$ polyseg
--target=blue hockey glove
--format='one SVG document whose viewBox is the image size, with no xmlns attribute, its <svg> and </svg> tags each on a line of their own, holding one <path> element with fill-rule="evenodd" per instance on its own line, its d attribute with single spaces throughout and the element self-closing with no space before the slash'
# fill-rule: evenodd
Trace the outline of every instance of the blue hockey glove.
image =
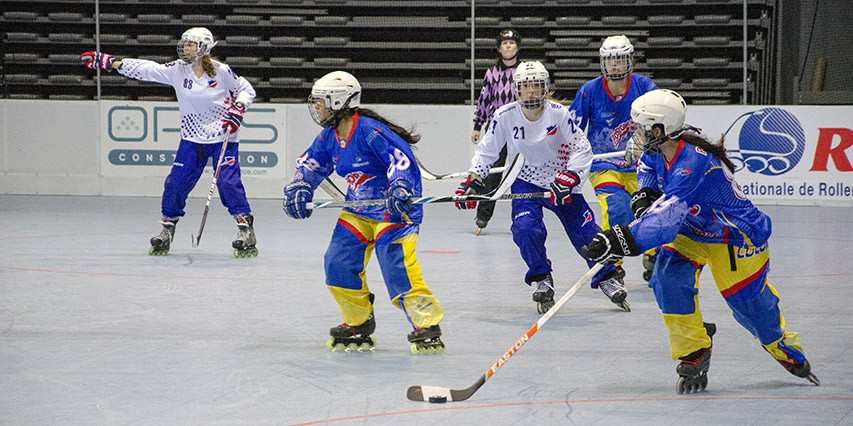
<svg viewBox="0 0 853 426">
<path fill-rule="evenodd" d="M 291 183 L 284 187 L 283 210 L 289 216 L 296 219 L 305 219 L 310 217 L 313 211 L 305 205 L 313 200 L 313 187 L 308 183 L 301 180 L 291 182 Z"/>
<path fill-rule="evenodd" d="M 409 212 L 412 208 L 411 200 L 413 197 L 413 192 L 410 183 L 403 179 L 397 179 L 389 185 L 386 195 L 386 208 L 392 217 L 397 216 L 401 217 Z"/>
</svg>

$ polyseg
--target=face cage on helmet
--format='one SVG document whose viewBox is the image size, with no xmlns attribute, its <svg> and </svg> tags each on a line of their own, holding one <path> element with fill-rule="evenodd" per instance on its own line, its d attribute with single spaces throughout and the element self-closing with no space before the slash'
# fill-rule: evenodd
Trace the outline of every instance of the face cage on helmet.
<svg viewBox="0 0 853 426">
<path fill-rule="evenodd" d="M 309 112 L 313 121 L 322 127 L 326 127 L 331 123 L 335 116 L 335 113 L 329 107 L 330 102 L 327 99 L 327 97 L 319 96 L 309 95 L 307 102 Z M 318 103 L 328 113 L 325 118 L 321 118 L 321 114 L 317 107 Z"/>
<path fill-rule="evenodd" d="M 642 152 L 660 152 L 660 145 L 671 139 L 677 139 L 687 131 L 695 130 L 696 131 L 702 131 L 689 125 L 681 129 L 669 134 L 665 133 L 663 124 L 657 123 L 652 125 L 648 130 L 636 123 L 631 123 L 636 129 L 631 138 L 629 145 L 635 149 L 639 148 Z M 656 139 L 652 130 L 656 127 L 660 128 L 662 132 L 662 136 Z"/>
<path fill-rule="evenodd" d="M 541 108 L 544 104 L 545 98 L 547 97 L 549 86 L 546 80 L 527 80 L 513 83 L 513 91 L 516 98 L 522 107 L 529 110 L 535 110 Z M 522 86 L 534 89 L 541 89 L 541 95 L 534 98 L 535 99 L 522 100 L 521 95 Z"/>
<path fill-rule="evenodd" d="M 192 63 L 200 59 L 209 53 L 209 49 L 204 42 L 196 41 L 184 38 L 183 38 L 178 41 L 176 48 L 177 53 L 179 59 L 188 64 Z M 193 57 L 187 56 L 184 52 L 184 46 L 191 43 L 196 44 L 197 48 L 196 53 Z"/>
<path fill-rule="evenodd" d="M 623 80 L 632 72 L 633 68 L 633 54 L 620 54 L 622 55 L 600 56 L 600 66 L 602 74 L 609 80 Z M 615 59 L 616 60 L 622 59 L 626 62 L 625 71 L 622 73 L 608 73 L 605 64 L 606 61 Z"/>
</svg>

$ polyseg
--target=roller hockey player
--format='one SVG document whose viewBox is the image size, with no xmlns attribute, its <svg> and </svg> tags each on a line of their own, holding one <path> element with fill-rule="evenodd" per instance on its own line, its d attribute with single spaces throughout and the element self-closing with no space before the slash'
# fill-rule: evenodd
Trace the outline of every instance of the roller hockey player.
<svg viewBox="0 0 853 426">
<path fill-rule="evenodd" d="M 481 177 L 486 175 L 503 148 L 507 149 L 507 158 L 515 158 L 518 153 L 523 154 L 526 162 L 511 188 L 511 193 L 532 193 L 550 191 L 550 199 L 516 199 L 512 201 L 512 236 L 528 269 L 523 281 L 533 288 L 533 299 L 539 313 L 544 313 L 553 306 L 554 289 L 551 262 L 546 253 L 545 243 L 547 234 L 542 211 L 546 209 L 556 214 L 576 250 L 589 243 L 600 230 L 582 193 L 582 184 L 588 174 L 592 158 L 591 148 L 583 131 L 576 126 L 573 114 L 568 108 L 547 98 L 550 92 L 549 74 L 541 62 L 521 62 L 513 77 L 513 87 L 517 100 L 498 109 L 476 149 L 469 175 L 456 190 L 456 195 L 483 193 L 484 186 Z M 628 311 L 621 267 L 608 264 L 591 280 L 592 287 L 601 289 L 613 303 Z M 469 209 L 476 207 L 477 202 L 456 202 L 457 209 Z"/>
<path fill-rule="evenodd" d="M 311 116 L 323 129 L 298 161 L 293 181 L 284 188 L 283 208 L 287 215 L 296 219 L 306 219 L 314 212 L 306 206 L 313 198 L 314 191 L 326 177 L 335 172 L 344 177 L 348 185 L 346 201 L 386 198 L 385 206 L 365 206 L 344 208 L 341 212 L 325 255 L 326 283 L 343 316 L 343 324 L 331 330 L 332 340 L 328 346 L 334 348 L 345 339 L 359 347 L 373 345 L 370 335 L 375 327 L 373 316 L 373 297 L 368 288 L 365 273 L 366 264 L 375 250 L 392 305 L 401 310 L 414 329 L 408 340 L 412 353 L 434 353 L 444 350 L 438 325 L 443 318 L 443 309 L 424 279 L 415 252 L 424 208 L 409 201 L 421 194 L 421 176 L 410 146 L 420 138 L 369 109 L 360 107 L 361 87 L 354 75 L 341 71 L 334 71 L 314 82 L 308 104 Z"/>
<path fill-rule="evenodd" d="M 683 98 L 672 90 L 660 89 L 646 93 L 632 103 L 631 117 L 637 129 L 631 142 L 643 151 L 638 167 L 639 193 L 645 193 L 650 203 L 634 203 L 637 219 L 626 226 L 616 225 L 596 236 L 585 251 L 591 260 L 602 262 L 626 256 L 636 256 L 651 248 L 660 247 L 651 285 L 668 331 L 672 358 L 682 361 L 677 370 L 680 375 L 678 391 L 692 391 L 704 389 L 710 355 L 712 328 L 704 326 L 698 303 L 699 273 L 705 266 L 709 267 L 719 290 L 739 323 L 757 339 L 765 350 L 788 371 L 815 384 L 819 384 L 803 351 L 798 333 L 787 328 L 782 313 L 779 293 L 768 279 L 769 267 L 768 241 L 771 234 L 771 218 L 750 202 L 734 179 L 734 165 L 727 157 L 723 143 L 711 143 L 684 123 L 687 106 Z"/>
<path fill-rule="evenodd" d="M 214 166 L 220 167 L 217 185 L 221 201 L 242 228 L 239 217 L 252 214 L 242 183 L 238 149 L 239 145 L 238 131 L 242 124 L 244 115 L 255 97 L 255 91 L 247 80 L 239 76 L 226 64 L 213 60 L 210 54 L 216 43 L 211 32 L 205 28 L 198 27 L 185 30 L 177 44 L 178 60 L 163 64 L 141 59 L 119 58 L 105 52 L 87 51 L 79 55 L 85 67 L 110 72 L 114 70 L 128 78 L 168 85 L 174 88 L 181 115 L 181 139 L 170 172 L 165 181 L 161 204 L 162 232 L 150 240 L 152 255 L 164 255 L 169 252 L 177 219 L 184 216 L 187 197 L 198 181 L 209 159 L 213 159 Z M 250 246 L 241 241 L 241 254 L 256 252 L 253 232 Z M 227 141 L 222 164 L 216 164 L 223 149 L 223 141 Z"/>
</svg>

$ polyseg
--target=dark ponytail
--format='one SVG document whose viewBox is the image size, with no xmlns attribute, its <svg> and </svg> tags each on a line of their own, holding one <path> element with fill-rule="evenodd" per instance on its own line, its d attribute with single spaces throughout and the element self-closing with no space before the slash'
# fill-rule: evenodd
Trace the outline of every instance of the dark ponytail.
<svg viewBox="0 0 853 426">
<path fill-rule="evenodd" d="M 688 143 L 711 153 L 721 161 L 730 171 L 735 172 L 735 164 L 727 157 L 724 145 L 724 139 L 720 139 L 717 143 L 713 143 L 695 133 L 689 131 L 684 133 L 679 137 Z"/>
<path fill-rule="evenodd" d="M 378 113 L 368 108 L 359 107 L 349 111 L 358 111 L 359 114 L 379 121 L 386 125 L 393 131 L 406 141 L 408 144 L 413 145 L 417 143 L 421 139 L 420 135 L 413 133 L 413 130 L 408 130 L 388 120 Z"/>
</svg>

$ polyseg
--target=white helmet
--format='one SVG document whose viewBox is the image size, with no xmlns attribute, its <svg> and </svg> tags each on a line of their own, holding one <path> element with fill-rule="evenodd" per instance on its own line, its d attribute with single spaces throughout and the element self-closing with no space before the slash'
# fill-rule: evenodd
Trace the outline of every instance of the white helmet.
<svg viewBox="0 0 853 426">
<path fill-rule="evenodd" d="M 313 119 L 322 127 L 332 123 L 340 113 L 348 109 L 355 108 L 360 105 L 361 91 L 361 85 L 353 75 L 344 71 L 333 71 L 323 76 L 314 83 L 308 101 L 309 110 Z"/>
<path fill-rule="evenodd" d="M 686 113 L 686 103 L 681 95 L 671 90 L 665 89 L 658 89 L 646 93 L 634 100 L 631 106 L 631 120 L 637 128 L 631 142 L 636 148 L 645 151 L 655 148 L 668 139 L 678 137 L 689 128 L 684 125 Z M 655 137 L 651 130 L 656 127 L 662 128 L 663 134 L 659 137 Z"/>
<path fill-rule="evenodd" d="M 633 69 L 633 60 L 634 48 L 629 39 L 624 35 L 616 35 L 605 38 L 599 50 L 601 71 L 605 78 L 612 80 L 624 80 Z M 608 72 L 606 63 L 612 67 L 624 66 L 624 70 L 620 70 L 617 72 Z"/>
<path fill-rule="evenodd" d="M 520 105 L 526 109 L 538 109 L 544 105 L 544 101 L 549 92 L 550 87 L 549 80 L 549 73 L 542 63 L 538 61 L 531 61 L 527 62 L 522 62 L 518 65 L 513 77 L 513 92 Z M 522 99 L 520 95 L 522 85 L 526 88 L 541 88 L 541 90 L 533 93 L 533 98 L 529 99 Z"/>
<path fill-rule="evenodd" d="M 206 55 L 210 54 L 213 47 L 217 44 L 214 40 L 212 33 L 207 28 L 201 27 L 194 27 L 185 31 L 182 35 L 177 45 L 177 52 L 180 59 L 186 63 L 190 63 L 201 58 Z M 184 46 L 189 43 L 194 43 L 197 47 L 196 55 L 189 55 L 185 53 Z"/>
</svg>

